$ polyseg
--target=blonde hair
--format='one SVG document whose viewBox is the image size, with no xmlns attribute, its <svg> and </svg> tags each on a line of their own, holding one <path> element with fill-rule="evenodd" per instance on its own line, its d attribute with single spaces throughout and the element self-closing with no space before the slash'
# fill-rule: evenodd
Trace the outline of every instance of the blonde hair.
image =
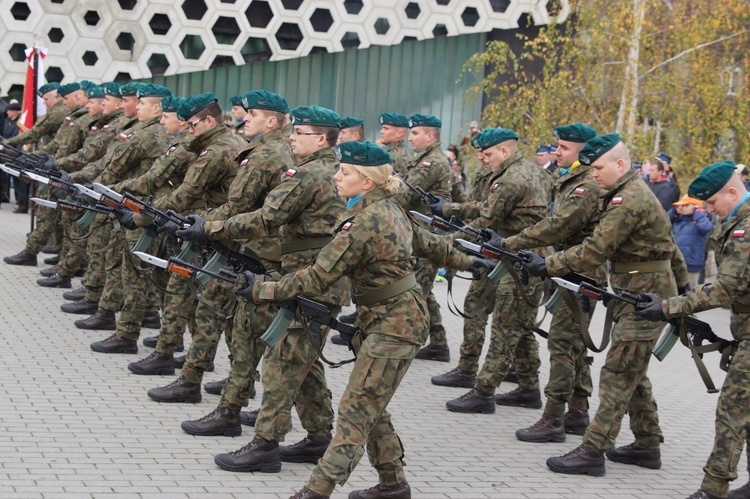
<svg viewBox="0 0 750 499">
<path fill-rule="evenodd" d="M 348 164 L 351 168 L 359 173 L 364 177 L 369 178 L 378 186 L 382 188 L 386 195 L 390 196 L 397 193 L 401 188 L 401 181 L 395 174 L 394 176 L 393 168 L 390 164 L 386 164 L 375 166 L 364 166 L 353 164 Z"/>
</svg>

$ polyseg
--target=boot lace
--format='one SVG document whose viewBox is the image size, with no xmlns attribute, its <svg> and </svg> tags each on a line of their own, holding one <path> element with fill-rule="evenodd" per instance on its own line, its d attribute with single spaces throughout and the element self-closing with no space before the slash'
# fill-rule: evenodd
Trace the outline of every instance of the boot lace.
<svg viewBox="0 0 750 499">
<path fill-rule="evenodd" d="M 221 408 L 217 406 L 214 410 L 209 413 L 196 421 L 198 423 L 204 422 L 214 418 L 220 411 Z"/>
<path fill-rule="evenodd" d="M 574 449 L 568 453 L 562 456 L 561 455 L 561 459 L 564 459 L 569 458 L 575 456 L 585 451 L 586 450 L 586 446 L 585 444 L 581 444 L 580 446 Z"/>
</svg>

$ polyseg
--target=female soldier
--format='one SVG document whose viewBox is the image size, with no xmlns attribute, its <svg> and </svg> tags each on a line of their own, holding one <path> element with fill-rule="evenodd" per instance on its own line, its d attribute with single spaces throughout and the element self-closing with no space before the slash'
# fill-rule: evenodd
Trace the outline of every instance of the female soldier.
<svg viewBox="0 0 750 499">
<path fill-rule="evenodd" d="M 312 499 L 329 497 L 336 485 L 345 483 L 367 447 L 368 457 L 379 474 L 379 484 L 371 489 L 351 492 L 349 498 L 369 498 L 374 497 L 409 498 L 411 494 L 403 472 L 403 449 L 386 408 L 408 369 L 419 347 L 426 341 L 429 325 L 426 304 L 413 274 L 416 254 L 428 256 L 438 264 L 477 272 L 486 262 L 455 251 L 445 240 L 418 228 L 391 197 L 400 187 L 400 181 L 393 173 L 390 154 L 374 143 L 349 141 L 338 145 L 336 152 L 341 164 L 334 178 L 340 196 L 348 198 L 349 218 L 341 224 L 333 240 L 321 250 L 314 264 L 297 272 L 286 275 L 276 282 L 261 282 L 252 274 L 246 272 L 247 284 L 236 292 L 255 302 L 282 301 L 301 295 L 318 295 L 342 276 L 349 276 L 354 289 L 362 341 L 348 384 L 339 403 L 336 433 L 323 457 L 314 469 L 307 485 L 292 497 Z"/>
</svg>

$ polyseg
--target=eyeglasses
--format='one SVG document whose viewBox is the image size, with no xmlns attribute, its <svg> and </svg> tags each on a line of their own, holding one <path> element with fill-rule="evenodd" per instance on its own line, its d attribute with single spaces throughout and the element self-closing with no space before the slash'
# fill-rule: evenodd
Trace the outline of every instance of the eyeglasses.
<svg viewBox="0 0 750 499">
<path fill-rule="evenodd" d="M 204 117 L 204 118 L 196 120 L 196 121 L 187 123 L 187 126 L 189 130 L 194 130 L 196 125 L 207 118 L 208 117 Z"/>
<path fill-rule="evenodd" d="M 306 136 L 319 135 L 323 135 L 325 134 L 313 132 L 304 132 L 297 130 L 292 130 L 292 135 L 302 135 Z"/>
</svg>

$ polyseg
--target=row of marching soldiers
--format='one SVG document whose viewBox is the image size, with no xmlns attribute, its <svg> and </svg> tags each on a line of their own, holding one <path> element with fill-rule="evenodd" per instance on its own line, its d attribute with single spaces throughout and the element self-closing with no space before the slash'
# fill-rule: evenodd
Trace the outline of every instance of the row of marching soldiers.
<svg viewBox="0 0 750 499">
<path fill-rule="evenodd" d="M 434 384 L 472 388 L 468 393 L 445 404 L 451 411 L 493 413 L 497 404 L 540 408 L 535 319 L 544 277 L 580 272 L 603 286 L 608 277 L 615 291 L 654 293 L 654 305 L 639 311 L 621 302 L 613 307 L 614 329 L 600 384 L 600 408 L 589 424 L 588 401 L 592 388 L 581 325 L 568 304 L 555 314 L 549 333 L 551 370 L 543 418 L 515 434 L 526 442 L 564 441 L 567 434 L 583 435 L 583 443 L 569 454 L 547 460 L 548 468 L 558 473 L 604 475 L 605 460 L 659 469 L 662 438 L 646 368 L 662 321 L 711 307 L 731 305 L 737 316 L 748 313 L 746 224 L 750 216 L 749 196 L 728 161 L 708 166 L 690 187 L 691 195 L 705 200 L 723 221 L 719 243 L 723 260 L 718 281 L 689 291 L 686 270 L 664 211 L 631 166 L 628 150 L 617 134 L 597 135 L 591 127 L 579 123 L 556 127 L 558 170 L 551 176 L 521 156 L 514 131 L 500 128 L 487 129 L 472 140 L 484 168 L 477 176 L 472 198 L 451 201 L 450 169 L 440 149 L 440 120 L 432 116 L 385 113 L 380 116 L 382 147 L 366 142 L 337 142 L 343 122 L 334 111 L 316 106 L 289 108 L 284 98 L 268 91 L 253 91 L 243 96 L 245 141 L 222 124 L 222 110 L 212 93 L 181 99 L 157 84 L 95 85 L 84 82 L 40 89 L 51 111 L 32 129 L 9 145 L 39 142 L 43 135 L 55 135 L 40 151 L 64 180 L 76 183 L 94 182 L 153 200 L 154 207 L 188 216 L 185 228 L 168 222 L 157 227 L 164 237 L 147 240 L 146 254 L 170 256 L 176 238 L 200 244 L 236 241 L 265 267 L 264 276 L 245 271 L 234 285 L 211 279 L 199 293 L 193 280 L 160 272 L 136 260 L 130 249 L 155 221 L 138 213 L 120 211 L 116 219 L 101 214 L 85 229 L 71 216 L 41 211 L 39 223 L 22 252 L 4 260 L 13 265 L 36 265 L 36 254 L 60 225 L 64 234 L 58 272 L 45 283 L 66 288 L 76 271 L 85 266 L 84 287 L 63 310 L 94 315 L 76 325 L 116 332 L 90 347 L 98 353 L 135 353 L 142 323 L 162 308 L 162 326 L 152 354 L 127 366 L 135 374 L 171 374 L 182 365 L 180 378 L 147 394 L 162 402 L 199 402 L 203 372 L 210 370 L 221 333 L 225 332 L 232 358 L 229 377 L 209 387 L 222 394 L 218 408 L 199 420 L 183 422 L 182 428 L 193 435 L 239 435 L 242 423 L 255 426 L 255 438 L 239 451 L 215 456 L 216 465 L 232 471 L 278 472 L 282 461 L 317 463 L 307 484 L 294 497 L 329 497 L 336 484 L 344 484 L 365 449 L 380 478 L 378 486 L 350 493 L 350 498 L 411 497 L 403 468 L 403 447 L 385 408 L 413 359 L 446 360 L 446 341 L 431 288 L 437 265 L 472 271 L 476 277 L 466 298 L 464 336 L 458 368 L 432 379 Z M 293 323 L 280 342 L 268 350 L 260 338 L 273 319 L 274 304 L 303 294 L 324 304 L 335 316 L 352 294 L 357 306 L 357 358 L 338 409 L 337 432 L 332 436 L 334 416 L 319 349 L 305 322 Z M 740 341 L 724 388 L 744 389 L 744 399 L 722 396 L 717 414 L 717 438 L 699 497 L 725 497 L 736 468 L 747 422 L 746 341 Z M 488 278 L 489 261 L 457 251 L 450 240 L 425 231 L 405 210 L 466 220 L 506 252 L 526 250 L 521 280 L 510 264 L 498 282 Z M 278 446 L 291 426 L 292 405 L 309 435 L 292 446 Z M 621 421 L 627 411 L 637 441 L 624 447 L 613 447 Z M 263 399 L 258 411 L 240 412 L 254 394 L 263 353 Z M 493 396 L 513 361 L 520 388 Z M 490 345 L 482 370 L 477 369 L 488 314 L 492 314 Z M 193 338 L 186 361 L 174 359 L 187 326 Z M 747 322 L 733 319 L 733 333 L 739 341 L 747 338 Z M 393 168 L 431 197 L 404 188 Z M 407 135 L 415 155 L 405 155 L 404 139 Z M 582 310 L 592 315 L 595 303 L 585 302 Z M 62 107 L 51 101 L 61 95 Z"/>
</svg>

